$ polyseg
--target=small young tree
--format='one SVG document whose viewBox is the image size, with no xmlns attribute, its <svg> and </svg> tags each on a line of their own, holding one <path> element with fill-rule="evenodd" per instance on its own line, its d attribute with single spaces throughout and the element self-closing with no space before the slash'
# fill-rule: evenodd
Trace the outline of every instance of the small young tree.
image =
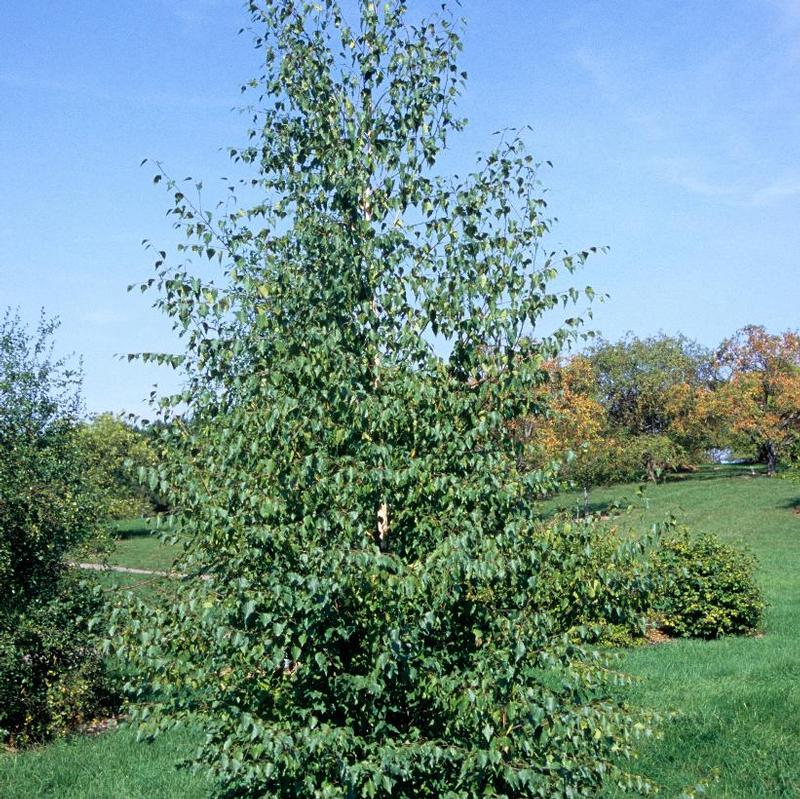
<svg viewBox="0 0 800 799">
<path fill-rule="evenodd" d="M 150 356 L 183 367 L 187 389 L 165 402 L 164 442 L 173 453 L 153 477 L 176 511 L 171 524 L 189 540 L 180 570 L 206 578 L 181 582 L 176 602 L 165 610 L 136 605 L 112 632 L 112 639 L 139 669 L 140 719 L 146 732 L 197 719 L 207 734 L 195 761 L 213 771 L 223 796 L 335 797 L 592 797 L 629 749 L 636 726 L 611 689 L 617 678 L 581 642 L 586 635 L 560 612 L 559 581 L 538 575 L 557 573 L 573 527 L 548 538 L 533 525 L 534 499 L 548 485 L 542 472 L 518 472 L 519 445 L 509 423 L 532 412 L 545 358 L 554 357 L 576 321 L 537 341 L 532 330 L 545 312 L 579 295 L 550 288 L 558 272 L 586 259 L 541 252 L 548 226 L 532 160 L 516 136 L 506 137 L 467 177 L 442 178 L 433 170 L 452 133 L 463 127 L 452 107 L 465 77 L 455 62 L 461 42 L 447 13 L 412 25 L 404 1 L 362 2 L 350 22 L 337 1 L 262 0 L 249 5 L 265 72 L 251 84 L 258 94 L 248 146 L 231 151 L 235 160 L 254 170 L 246 184 L 262 196 L 250 207 L 225 206 L 213 216 L 169 179 L 177 224 L 189 236 L 184 251 L 220 261 L 222 279 L 204 282 L 188 265 L 169 268 L 162 253 L 157 264 L 158 301 L 187 341 L 184 356 Z"/>
</svg>

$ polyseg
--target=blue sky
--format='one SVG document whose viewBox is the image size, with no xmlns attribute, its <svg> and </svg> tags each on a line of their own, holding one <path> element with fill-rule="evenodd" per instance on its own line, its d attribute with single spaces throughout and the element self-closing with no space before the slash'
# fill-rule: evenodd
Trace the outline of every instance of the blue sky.
<svg viewBox="0 0 800 799">
<path fill-rule="evenodd" d="M 460 108 L 472 123 L 448 157 L 448 163 L 464 171 L 499 127 L 531 125 L 528 143 L 538 158 L 554 162 L 542 175 L 557 224 L 554 242 L 570 248 L 609 244 L 610 254 L 596 258 L 577 279 L 611 295 L 596 311 L 593 326 L 612 339 L 629 329 L 641 335 L 681 331 L 710 346 L 746 323 L 760 323 L 775 331 L 800 326 L 800 0 L 731 0 L 725 3 L 615 1 L 462 0 L 468 23 L 463 63 L 471 77 Z M 126 286 L 151 276 L 151 259 L 140 244 L 145 237 L 168 250 L 177 242 L 167 217 L 167 197 L 151 183 L 152 167 L 139 167 L 142 158 L 159 159 L 174 175 L 202 178 L 208 187 L 230 170 L 222 148 L 243 142 L 244 119 L 235 111 L 241 83 L 256 73 L 258 58 L 247 37 L 236 34 L 247 19 L 238 2 L 218 0 L 142 0 L 46 2 L 5 4 L 0 62 L 0 306 L 18 306 L 25 318 L 34 319 L 41 307 L 62 320 L 58 347 L 84 355 L 87 409 L 142 411 L 153 382 L 169 387 L 170 376 L 117 359 L 119 353 L 175 348 L 168 322 L 150 307 L 153 297 L 126 293 Z M 434 0 L 411 0 L 414 10 L 434 7 Z"/>
</svg>

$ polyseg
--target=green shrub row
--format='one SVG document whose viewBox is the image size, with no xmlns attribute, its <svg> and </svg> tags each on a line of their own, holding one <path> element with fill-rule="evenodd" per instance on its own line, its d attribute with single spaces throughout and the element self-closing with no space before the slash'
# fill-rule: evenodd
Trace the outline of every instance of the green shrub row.
<svg viewBox="0 0 800 799">
<path fill-rule="evenodd" d="M 8 313 L 0 319 L 0 741 L 21 745 L 42 741 L 108 709 L 110 686 L 106 684 L 106 672 L 89 629 L 89 618 L 102 609 L 89 587 L 69 574 L 64 561 L 102 535 L 105 497 L 91 478 L 80 439 L 80 375 L 52 355 L 52 335 L 58 324 L 43 318 L 34 334 L 15 315 Z"/>
<path fill-rule="evenodd" d="M 536 606 L 547 605 L 547 596 L 554 602 L 547 608 L 560 620 L 565 629 L 580 628 L 589 639 L 607 644 L 626 645 L 641 637 L 649 624 L 672 636 L 712 639 L 728 635 L 753 634 L 761 627 L 765 602 L 756 580 L 757 561 L 747 550 L 722 542 L 716 535 L 694 534 L 669 525 L 658 534 L 637 540 L 622 534 L 614 526 L 590 518 L 577 521 L 561 520 L 538 531 L 560 560 L 555 567 L 544 561 L 541 577 L 548 585 L 548 592 L 537 597 Z"/>
</svg>

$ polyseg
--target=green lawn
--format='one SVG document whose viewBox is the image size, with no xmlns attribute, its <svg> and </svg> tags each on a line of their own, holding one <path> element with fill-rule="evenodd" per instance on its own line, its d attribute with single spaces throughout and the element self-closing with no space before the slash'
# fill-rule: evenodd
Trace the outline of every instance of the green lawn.
<svg viewBox="0 0 800 799">
<path fill-rule="evenodd" d="M 176 758 L 191 752 L 194 742 L 191 735 L 173 733 L 158 739 L 153 744 L 137 743 L 131 730 L 121 729 L 117 731 L 90 737 L 73 737 L 21 755 L 0 755 L 0 798 L 5 799 L 201 799 L 209 794 L 204 779 L 174 767 Z"/>
<path fill-rule="evenodd" d="M 115 549 L 107 559 L 109 564 L 153 570 L 169 570 L 180 551 L 180 545 L 172 545 L 163 543 L 154 532 L 156 526 L 145 519 L 129 519 L 115 523 L 115 530 L 117 538 Z"/>
<path fill-rule="evenodd" d="M 760 581 L 770 605 L 766 613 L 764 638 L 732 638 L 715 642 L 685 641 L 654 647 L 641 647 L 625 655 L 624 668 L 641 679 L 632 701 L 656 710 L 679 710 L 682 717 L 664 727 L 664 739 L 647 746 L 636 769 L 662 784 L 665 796 L 677 796 L 682 789 L 718 770 L 719 780 L 709 788 L 708 795 L 717 799 L 786 799 L 800 796 L 800 538 L 800 517 L 794 512 L 800 505 L 800 488 L 786 481 L 751 475 L 748 469 L 708 471 L 646 490 L 644 521 L 657 521 L 671 510 L 695 529 L 714 532 L 729 541 L 746 544 L 760 557 Z M 600 504 L 621 499 L 626 490 L 616 488 L 592 493 L 592 501 Z"/>
<path fill-rule="evenodd" d="M 640 647 L 624 654 L 624 667 L 641 679 L 630 701 L 652 709 L 680 711 L 680 718 L 663 726 L 664 738 L 645 747 L 635 769 L 657 780 L 665 797 L 678 797 L 680 790 L 717 771 L 720 779 L 707 792 L 714 799 L 800 799 L 800 514 L 800 486 L 754 474 L 743 468 L 707 468 L 697 474 L 647 488 L 643 497 L 637 497 L 635 485 L 594 491 L 590 499 L 597 510 L 626 498 L 642 509 L 641 517 L 631 517 L 641 530 L 672 512 L 695 529 L 715 532 L 729 541 L 747 544 L 760 558 L 760 579 L 769 603 L 763 637 L 706 642 L 692 641 Z M 175 772 L 174 761 L 191 750 L 192 737 L 175 735 L 152 746 L 134 744 L 130 731 L 123 730 L 95 738 L 74 738 L 34 752 L 0 758 L 0 798 L 37 797 L 44 799 L 125 799 L 136 797 L 172 797 L 179 799 L 204 796 L 203 778 Z M 150 536 L 132 535 L 120 541 L 114 562 L 162 569 L 168 567 L 174 553 Z M 140 585 L 127 575 L 104 575 L 104 579 Z M 558 502 L 573 508 L 578 498 L 564 497 Z"/>
</svg>

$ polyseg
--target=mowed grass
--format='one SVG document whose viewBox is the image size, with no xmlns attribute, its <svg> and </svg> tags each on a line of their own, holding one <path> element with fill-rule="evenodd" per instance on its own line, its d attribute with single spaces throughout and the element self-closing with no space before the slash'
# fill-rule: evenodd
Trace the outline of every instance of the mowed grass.
<svg viewBox="0 0 800 799">
<path fill-rule="evenodd" d="M 208 796 L 208 784 L 204 778 L 176 768 L 175 762 L 179 757 L 189 755 L 196 743 L 196 735 L 173 733 L 161 737 L 151 744 L 136 742 L 134 732 L 125 728 L 95 736 L 75 736 L 20 755 L 0 755 L 0 798 L 5 799 L 201 799 Z"/>
<path fill-rule="evenodd" d="M 669 511 L 696 530 L 716 533 L 728 541 L 746 545 L 760 558 L 759 581 L 769 602 L 762 638 L 729 638 L 715 642 L 685 641 L 635 649 L 624 656 L 623 668 L 640 679 L 631 702 L 658 711 L 677 710 L 681 717 L 662 726 L 663 739 L 645 746 L 635 770 L 652 778 L 663 787 L 663 796 L 678 796 L 682 789 L 715 775 L 717 779 L 708 786 L 707 795 L 716 799 L 787 799 L 800 796 L 800 517 L 795 511 L 800 505 L 800 487 L 787 481 L 751 474 L 750 469 L 706 469 L 693 476 L 646 489 L 643 499 L 633 500 L 643 507 L 642 525 L 661 520 Z M 636 495 L 632 486 L 592 492 L 592 502 L 601 505 Z"/>
<path fill-rule="evenodd" d="M 116 547 L 107 559 L 108 564 L 144 569 L 168 571 L 181 550 L 180 544 L 167 544 L 161 541 L 157 534 L 155 522 L 145 519 L 128 519 L 115 523 Z"/>
<path fill-rule="evenodd" d="M 592 506 L 599 511 L 619 502 L 636 506 L 642 512 L 622 521 L 643 530 L 672 513 L 696 530 L 718 533 L 724 540 L 748 545 L 760 560 L 759 579 L 769 603 L 763 638 L 729 638 L 718 642 L 686 641 L 637 648 L 624 654 L 623 667 L 640 679 L 629 698 L 633 704 L 661 711 L 678 711 L 681 717 L 662 726 L 663 738 L 646 744 L 632 769 L 656 780 L 665 797 L 678 797 L 682 789 L 718 773 L 718 781 L 710 784 L 706 795 L 715 799 L 800 799 L 800 514 L 800 487 L 786 481 L 752 474 L 748 468 L 707 468 L 696 474 L 647 488 L 641 497 L 635 485 L 592 491 Z M 94 738 L 77 736 L 32 752 L 0 757 L 0 798 L 37 797 L 44 799 L 132 799 L 140 797 L 172 797 L 182 799 L 205 796 L 208 786 L 202 777 L 175 770 L 174 762 L 192 751 L 193 736 L 173 734 L 150 745 L 136 744 L 130 731 L 124 729 Z M 152 536 L 134 536 L 121 540 L 116 562 L 167 569 L 174 555 Z M 135 589 L 139 580 L 127 575 L 103 575 Z M 565 496 L 548 506 L 575 507 L 578 497 Z"/>
</svg>

